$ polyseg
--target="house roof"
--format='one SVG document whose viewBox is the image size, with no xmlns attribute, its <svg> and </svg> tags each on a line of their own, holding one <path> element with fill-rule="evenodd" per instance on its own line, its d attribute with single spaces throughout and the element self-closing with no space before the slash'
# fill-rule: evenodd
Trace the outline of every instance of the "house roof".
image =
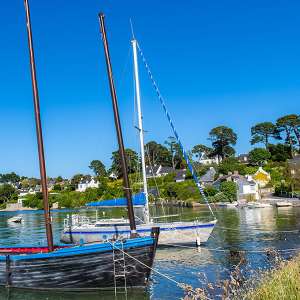
<svg viewBox="0 0 300 300">
<path fill-rule="evenodd" d="M 208 169 L 206 173 L 202 176 L 200 177 L 200 181 L 203 182 L 212 182 L 214 181 L 215 173 L 216 175 L 216 170 L 212 167 Z"/>
<path fill-rule="evenodd" d="M 186 169 L 179 169 L 181 170 L 176 170 L 175 181 L 184 180 L 185 180 L 186 174 Z"/>
</svg>

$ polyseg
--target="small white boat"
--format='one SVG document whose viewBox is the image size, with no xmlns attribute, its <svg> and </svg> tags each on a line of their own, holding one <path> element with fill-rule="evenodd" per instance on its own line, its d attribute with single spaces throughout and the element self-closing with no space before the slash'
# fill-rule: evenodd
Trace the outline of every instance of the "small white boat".
<svg viewBox="0 0 300 300">
<path fill-rule="evenodd" d="M 271 205 L 267 203 L 255 202 L 249 202 L 247 206 L 247 208 L 251 209 L 262 208 L 268 208 L 272 207 Z"/>
<path fill-rule="evenodd" d="M 280 202 L 276 202 L 276 207 L 290 207 L 294 205 L 290 202 L 282 201 L 278 201 Z"/>
<path fill-rule="evenodd" d="M 22 216 L 16 216 L 9 218 L 7 221 L 7 222 L 12 223 L 21 223 L 22 221 Z"/>
<path fill-rule="evenodd" d="M 222 202 L 218 203 L 219 208 L 220 207 L 229 208 L 234 208 L 238 206 L 238 202 L 236 201 L 232 202 Z"/>
</svg>

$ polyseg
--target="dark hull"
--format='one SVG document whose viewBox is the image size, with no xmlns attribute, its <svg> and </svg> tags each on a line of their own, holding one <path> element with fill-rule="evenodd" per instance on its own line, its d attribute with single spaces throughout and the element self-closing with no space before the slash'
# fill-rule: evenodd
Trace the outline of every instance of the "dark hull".
<svg viewBox="0 0 300 300">
<path fill-rule="evenodd" d="M 66 248 L 49 253 L 38 254 L 6 255 L 0 255 L 0 285 L 10 287 L 49 290 L 87 290 L 110 289 L 115 287 L 114 281 L 115 279 L 112 245 L 109 243 L 101 243 L 103 244 L 88 245 Z M 126 287 L 144 287 L 150 275 L 150 269 L 139 263 L 139 261 L 148 266 L 152 267 L 155 252 L 156 242 L 156 238 L 139 238 L 127 240 L 123 245 L 125 252 L 135 259 L 125 255 Z M 116 274 L 124 274 L 123 260 L 115 262 Z M 124 287 L 124 277 L 117 277 L 117 287 Z M 115 258 L 121 257 L 121 251 L 115 250 Z M 115 247 L 120 248 L 122 245 L 117 243 Z"/>
</svg>

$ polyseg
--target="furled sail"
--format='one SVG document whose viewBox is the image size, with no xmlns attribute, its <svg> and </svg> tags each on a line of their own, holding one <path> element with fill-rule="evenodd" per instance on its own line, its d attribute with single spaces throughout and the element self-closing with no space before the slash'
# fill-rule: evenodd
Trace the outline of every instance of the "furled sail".
<svg viewBox="0 0 300 300">
<path fill-rule="evenodd" d="M 117 199 L 112 199 L 104 200 L 93 202 L 87 203 L 86 206 L 91 207 L 127 207 L 127 199 L 125 198 L 115 198 Z M 146 200 L 145 195 L 144 193 L 133 194 L 132 197 L 133 205 L 136 206 L 143 206 L 146 204 Z"/>
</svg>

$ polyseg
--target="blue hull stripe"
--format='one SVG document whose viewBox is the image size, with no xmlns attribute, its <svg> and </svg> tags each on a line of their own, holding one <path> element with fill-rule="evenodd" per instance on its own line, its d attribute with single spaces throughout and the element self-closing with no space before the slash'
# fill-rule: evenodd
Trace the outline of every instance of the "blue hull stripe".
<svg viewBox="0 0 300 300">
<path fill-rule="evenodd" d="M 75 256 L 84 254 L 110 252 L 113 248 L 111 244 L 106 242 L 107 243 L 99 243 L 91 245 L 85 245 L 66 248 L 60 249 L 56 251 L 48 253 L 30 254 L 10 255 L 10 260 L 24 260 L 45 259 L 57 258 L 55 257 Z M 135 248 L 139 248 L 141 247 L 154 245 L 154 238 L 149 237 L 140 238 L 130 239 L 126 240 L 126 242 L 123 242 L 123 249 Z M 0 255 L 0 261 L 6 260 L 6 255 Z M 116 247 L 121 247 L 121 243 L 116 242 Z"/>
<path fill-rule="evenodd" d="M 120 234 L 130 234 L 130 230 L 113 230 L 111 231 L 67 231 L 63 233 L 66 234 L 75 235 L 80 234 L 115 234 L 116 232 Z M 206 224 L 196 225 L 177 227 L 172 227 L 166 228 L 160 227 L 160 232 L 164 231 L 183 230 L 189 230 L 201 228 L 208 228 L 213 227 L 216 225 L 213 223 L 211 224 Z M 137 232 L 151 232 L 151 228 L 147 229 L 137 229 Z"/>
</svg>

